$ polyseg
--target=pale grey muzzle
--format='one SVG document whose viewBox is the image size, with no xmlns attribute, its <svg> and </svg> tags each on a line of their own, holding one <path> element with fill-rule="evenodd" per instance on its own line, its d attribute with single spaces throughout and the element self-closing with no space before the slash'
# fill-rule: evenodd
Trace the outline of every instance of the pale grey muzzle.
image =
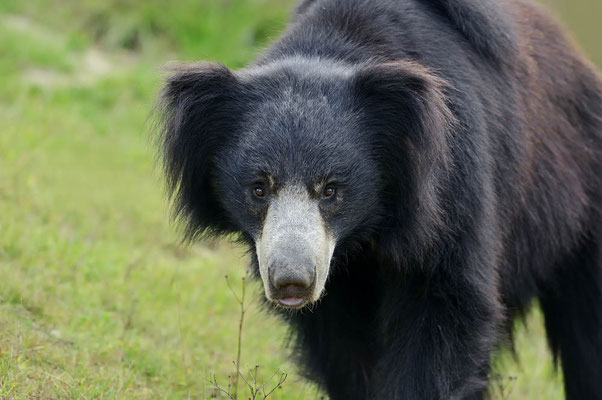
<svg viewBox="0 0 602 400">
<path fill-rule="evenodd" d="M 329 271 L 331 258 L 335 247 L 335 239 L 327 230 L 320 212 L 318 202 L 310 198 L 305 188 L 298 186 L 292 186 L 281 189 L 277 196 L 271 200 L 261 233 L 256 239 L 256 248 L 260 274 L 263 282 L 266 298 L 288 305 L 280 299 L 287 297 L 301 297 L 304 303 L 318 300 L 323 291 Z"/>
</svg>

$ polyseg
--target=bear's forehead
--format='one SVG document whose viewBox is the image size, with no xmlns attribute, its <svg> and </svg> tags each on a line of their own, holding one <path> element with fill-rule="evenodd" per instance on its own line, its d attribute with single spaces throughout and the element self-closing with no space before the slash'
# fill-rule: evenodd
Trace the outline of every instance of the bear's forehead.
<svg viewBox="0 0 602 400">
<path fill-rule="evenodd" d="M 260 100 L 249 104 L 247 110 L 243 116 L 241 125 L 244 129 L 246 138 L 253 141 L 267 140 L 271 143 L 299 141 L 303 144 L 318 142 L 325 146 L 333 145 L 341 146 L 347 143 L 359 125 L 360 117 L 356 111 L 332 95 L 302 90 L 298 88 L 287 86 L 269 93 L 265 93 Z"/>
<path fill-rule="evenodd" d="M 300 134 L 297 139 L 283 140 L 276 143 L 268 138 L 261 140 L 247 140 L 244 145 L 238 146 L 236 150 L 239 170 L 246 172 L 255 173 L 262 171 L 284 180 L 295 178 L 319 179 L 330 174 L 334 171 L 344 171 L 356 167 L 359 163 L 356 150 L 348 150 L 335 144 L 305 140 Z"/>
<path fill-rule="evenodd" d="M 294 129 L 285 126 L 269 129 L 244 130 L 237 141 L 226 150 L 220 157 L 220 165 L 232 174 L 244 180 L 243 175 L 251 179 L 260 174 L 267 173 L 280 182 L 295 180 L 310 183 L 321 181 L 335 175 L 350 175 L 354 169 L 365 169 L 365 163 L 369 162 L 368 157 L 369 152 L 365 150 L 365 146 L 348 136 L 329 130 L 314 131 L 306 127 L 298 127 Z"/>
<path fill-rule="evenodd" d="M 362 136 L 358 132 L 358 127 L 351 117 L 340 116 L 322 116 L 317 113 L 300 115 L 292 112 L 281 111 L 276 113 L 258 112 L 257 119 L 251 123 L 243 124 L 243 129 L 235 147 L 244 152 L 250 157 L 261 157 L 275 161 L 282 160 L 288 160 L 294 163 L 306 163 L 327 160 L 332 163 L 334 158 L 352 157 L 363 148 L 361 141 L 355 138 Z"/>
</svg>

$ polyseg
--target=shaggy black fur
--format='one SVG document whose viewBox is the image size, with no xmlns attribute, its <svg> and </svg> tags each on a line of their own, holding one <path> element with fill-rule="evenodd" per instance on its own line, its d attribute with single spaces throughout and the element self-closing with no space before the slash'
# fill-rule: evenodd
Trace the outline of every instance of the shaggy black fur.
<svg viewBox="0 0 602 400">
<path fill-rule="evenodd" d="M 323 213 L 325 223 L 338 240 L 325 297 L 310 310 L 287 315 L 308 375 L 324 387 L 332 399 L 479 399 L 486 395 L 490 353 L 534 298 L 541 299 L 551 348 L 563 366 L 567 399 L 602 399 L 602 80 L 595 70 L 575 49 L 555 22 L 528 0 L 305 0 L 298 6 L 288 30 L 252 65 L 237 72 L 209 62 L 182 67 L 168 80 L 161 104 L 164 111 L 163 148 L 168 183 L 175 194 L 177 214 L 187 222 L 189 238 L 204 232 L 219 234 L 238 232 L 252 250 L 266 210 L 249 198 L 248 186 L 264 172 L 277 177 L 280 185 L 292 181 L 311 184 L 329 179 L 340 185 L 341 201 Z"/>
</svg>

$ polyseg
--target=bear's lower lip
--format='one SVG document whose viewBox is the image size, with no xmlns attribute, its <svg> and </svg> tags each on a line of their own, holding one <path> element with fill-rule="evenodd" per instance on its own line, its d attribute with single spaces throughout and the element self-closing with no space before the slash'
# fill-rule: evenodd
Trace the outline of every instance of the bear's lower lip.
<svg viewBox="0 0 602 400">
<path fill-rule="evenodd" d="M 284 297 L 286 298 L 281 298 L 277 300 L 279 304 L 288 307 L 297 307 L 301 306 L 304 302 L 305 301 L 301 298 L 295 297 Z"/>
</svg>

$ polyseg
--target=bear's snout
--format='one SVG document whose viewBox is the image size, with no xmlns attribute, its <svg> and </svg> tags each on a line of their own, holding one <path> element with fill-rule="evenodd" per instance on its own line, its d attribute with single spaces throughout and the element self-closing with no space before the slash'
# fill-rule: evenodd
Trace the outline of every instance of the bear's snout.
<svg viewBox="0 0 602 400">
<path fill-rule="evenodd" d="M 309 197 L 306 189 L 298 187 L 284 187 L 271 201 L 265 217 L 261 233 L 255 240 L 258 265 L 266 296 L 269 300 L 285 307 L 298 308 L 318 300 L 323 293 L 336 241 L 326 228 L 317 201 Z"/>
</svg>

